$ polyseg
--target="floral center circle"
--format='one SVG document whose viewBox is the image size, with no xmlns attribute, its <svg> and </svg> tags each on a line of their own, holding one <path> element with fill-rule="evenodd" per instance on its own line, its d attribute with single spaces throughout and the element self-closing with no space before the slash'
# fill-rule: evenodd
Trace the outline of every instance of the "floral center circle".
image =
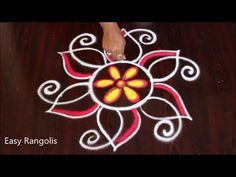
<svg viewBox="0 0 236 177">
<path fill-rule="evenodd" d="M 105 65 L 97 70 L 93 75 L 90 80 L 91 96 L 93 100 L 101 106 L 108 109 L 113 110 L 130 110 L 138 107 L 145 103 L 148 98 L 151 94 L 153 89 L 152 82 L 152 78 L 148 71 L 143 67 L 128 61 L 124 61 L 120 62 L 115 62 Z"/>
<path fill-rule="evenodd" d="M 123 88 L 125 85 L 125 81 L 123 80 L 118 80 L 116 83 L 116 87 L 121 88 Z"/>
</svg>

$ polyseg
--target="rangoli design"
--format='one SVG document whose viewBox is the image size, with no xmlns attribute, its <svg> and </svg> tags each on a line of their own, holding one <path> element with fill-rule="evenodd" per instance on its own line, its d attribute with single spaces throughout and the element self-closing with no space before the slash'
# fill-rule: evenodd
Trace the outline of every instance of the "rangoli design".
<svg viewBox="0 0 236 177">
<path fill-rule="evenodd" d="M 191 64 L 181 67 L 180 76 L 186 81 L 193 81 L 197 79 L 200 73 L 199 67 L 193 60 L 180 56 L 180 50 L 156 50 L 143 54 L 142 45 L 153 45 L 157 39 L 156 33 L 146 29 L 136 29 L 129 31 L 122 29 L 125 38 L 130 38 L 138 48 L 138 54 L 136 58 L 127 60 L 118 61 L 114 61 L 109 57 L 105 51 L 101 51 L 90 46 L 96 42 L 96 38 L 93 34 L 87 33 L 79 35 L 72 40 L 67 51 L 59 52 L 62 58 L 64 69 L 67 75 L 80 81 L 69 86 L 63 90 L 57 95 L 55 100 L 51 100 L 45 96 L 53 95 L 58 92 L 61 86 L 59 82 L 55 80 L 49 80 L 41 84 L 38 90 L 38 95 L 42 100 L 51 105 L 50 109 L 45 112 L 55 114 L 72 119 L 79 119 L 88 117 L 96 113 L 96 120 L 98 129 L 90 129 L 83 133 L 79 142 L 82 147 L 88 150 L 100 150 L 112 146 L 114 151 L 134 137 L 140 128 L 141 124 L 141 113 L 146 117 L 157 121 L 154 126 L 154 137 L 158 140 L 164 142 L 169 142 L 175 139 L 180 133 L 182 129 L 182 123 L 183 119 L 192 120 L 180 95 L 176 90 L 165 82 L 175 76 L 180 67 L 180 61 Z M 111 110 L 117 114 L 119 118 L 119 127 L 114 136 L 109 135 L 102 124 L 101 119 L 101 114 L 104 109 Z M 143 108 L 144 104 L 150 101 L 160 101 L 167 105 L 175 114 L 171 116 L 163 116 L 159 117 L 153 115 Z M 167 75 L 163 77 L 155 77 L 151 74 L 153 70 L 157 69 L 157 64 L 172 59 L 175 63 L 174 69 Z M 73 110 L 61 107 L 83 100 L 87 96 L 93 100 L 93 105 L 84 110 Z M 97 53 L 102 60 L 103 64 L 95 64 L 84 61 L 78 54 L 81 51 L 92 51 Z M 87 89 L 86 93 L 72 100 L 64 101 L 59 100 L 72 89 L 83 87 Z M 84 67 L 89 68 L 94 70 L 94 72 L 88 73 L 83 73 L 73 69 L 71 60 Z M 126 111 L 130 111 L 133 119 L 131 124 L 128 128 L 124 128 L 124 121 L 125 117 L 121 114 Z M 154 90 L 161 90 L 171 95 L 175 103 L 170 101 L 165 98 L 153 95 Z M 107 140 L 105 143 L 99 143 L 102 134 Z M 133 33 L 142 33 L 137 40 L 134 36 Z M 74 48 L 76 42 L 79 42 L 81 48 Z M 160 129 L 164 124 L 167 128 Z M 177 124 L 172 122 L 177 120 Z"/>
</svg>

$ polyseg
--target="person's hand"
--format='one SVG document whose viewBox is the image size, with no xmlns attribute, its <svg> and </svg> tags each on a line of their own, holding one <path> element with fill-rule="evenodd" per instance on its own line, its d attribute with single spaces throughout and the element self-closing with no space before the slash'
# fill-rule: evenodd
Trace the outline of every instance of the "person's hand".
<svg viewBox="0 0 236 177">
<path fill-rule="evenodd" d="M 108 24 L 103 25 L 103 37 L 102 46 L 105 51 L 106 51 L 107 55 L 113 59 L 114 60 L 122 60 L 126 58 L 124 52 L 126 43 L 121 31 L 120 30 L 117 24 L 112 24 L 106 23 Z"/>
</svg>

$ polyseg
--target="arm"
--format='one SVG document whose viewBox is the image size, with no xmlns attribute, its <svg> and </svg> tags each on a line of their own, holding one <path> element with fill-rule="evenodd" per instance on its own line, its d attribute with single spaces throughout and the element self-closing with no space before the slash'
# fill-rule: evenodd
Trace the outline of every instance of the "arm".
<svg viewBox="0 0 236 177">
<path fill-rule="evenodd" d="M 115 22 L 100 22 L 100 24 L 103 30 L 103 39 L 102 44 L 103 48 L 107 53 L 109 55 L 114 59 L 119 60 L 125 59 L 124 51 L 125 49 L 125 40 L 123 36 L 117 23 Z"/>
</svg>

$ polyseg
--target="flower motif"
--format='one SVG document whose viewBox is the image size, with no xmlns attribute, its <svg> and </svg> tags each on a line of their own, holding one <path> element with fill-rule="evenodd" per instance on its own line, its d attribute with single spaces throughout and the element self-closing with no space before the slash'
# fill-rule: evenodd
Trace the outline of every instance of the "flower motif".
<svg viewBox="0 0 236 177">
<path fill-rule="evenodd" d="M 103 99 L 104 103 L 109 104 L 113 103 L 119 99 L 123 91 L 126 97 L 130 102 L 135 103 L 139 101 L 140 100 L 140 96 L 139 95 L 133 88 L 143 88 L 147 86 L 148 84 L 147 80 L 141 79 L 131 79 L 134 77 L 138 74 L 138 68 L 134 66 L 129 68 L 124 74 L 122 78 L 121 75 L 117 67 L 113 66 L 108 67 L 109 74 L 112 79 L 105 79 L 97 80 L 94 84 L 95 87 L 102 88 L 113 86 L 105 95 Z"/>
<path fill-rule="evenodd" d="M 138 48 L 138 53 L 136 58 L 124 61 L 118 61 L 114 62 L 103 50 L 103 52 L 89 46 L 96 42 L 96 38 L 93 34 L 86 33 L 79 35 L 72 40 L 67 51 L 59 52 L 63 62 L 64 69 L 67 75 L 81 82 L 70 85 L 63 90 L 53 100 L 51 96 L 59 92 L 60 86 L 60 82 L 53 80 L 49 80 L 41 84 L 38 90 L 39 97 L 45 102 L 51 105 L 50 109 L 45 112 L 73 119 L 79 119 L 88 117 L 96 113 L 96 120 L 98 129 L 90 129 L 83 133 L 79 142 L 82 147 L 88 150 L 100 150 L 112 146 L 114 151 L 134 137 L 140 128 L 141 124 L 141 118 L 140 111 L 144 116 L 158 122 L 154 125 L 154 137 L 158 140 L 164 142 L 168 142 L 172 141 L 178 137 L 182 129 L 182 119 L 192 120 L 180 95 L 174 88 L 164 82 L 169 80 L 174 77 L 180 67 L 180 60 L 192 64 L 183 66 L 180 73 L 182 78 L 186 81 L 193 81 L 197 79 L 200 73 L 200 69 L 196 63 L 190 59 L 180 56 L 180 50 L 157 50 L 149 52 L 143 55 L 142 45 L 151 45 L 155 43 L 157 38 L 155 34 L 151 31 L 146 29 L 136 29 L 129 31 L 122 29 L 124 37 L 131 39 Z M 103 116 L 101 114 L 104 109 L 110 111 L 114 114 L 117 114 L 120 124 L 116 133 L 111 137 L 102 124 L 101 120 Z M 174 111 L 174 115 L 164 116 L 160 116 L 154 115 L 145 110 L 145 104 L 151 101 L 157 101 L 164 104 Z M 168 74 L 160 78 L 152 76 L 152 71 L 156 68 L 159 63 L 166 60 L 175 61 L 175 68 Z M 102 63 L 97 64 L 86 62 L 90 60 L 80 58 L 79 54 L 84 51 L 94 52 L 101 57 Z M 172 97 L 174 101 L 170 101 L 165 98 L 154 94 L 153 90 L 160 90 Z M 81 95 L 82 91 L 79 91 L 79 95 L 73 94 L 75 98 L 68 100 L 64 100 L 64 96 L 71 92 L 78 93 L 78 89 L 83 91 L 82 87 L 86 88 L 86 92 Z M 91 72 L 83 72 L 83 70 L 75 70 L 75 62 L 82 67 L 90 68 Z M 137 41 L 132 34 L 138 32 L 145 33 L 141 35 Z M 128 118 L 131 118 L 131 126 L 124 126 L 125 122 Z M 82 99 L 90 99 L 92 104 L 83 104 Z M 78 40 L 82 47 L 74 49 L 74 45 Z M 130 116 L 124 119 L 123 111 L 129 112 Z M 100 140 L 102 135 L 106 138 L 106 142 Z M 104 73 L 108 74 L 110 78 L 104 78 Z M 123 95 L 126 99 L 124 100 L 118 99 Z M 101 91 L 105 94 L 96 93 L 97 90 Z M 120 101 L 125 101 L 120 105 L 116 103 Z M 81 104 L 78 106 L 71 106 L 77 103 Z M 128 69 L 122 72 L 123 67 Z M 50 95 L 50 98 L 45 97 Z M 173 121 L 177 122 L 174 125 Z"/>
</svg>

